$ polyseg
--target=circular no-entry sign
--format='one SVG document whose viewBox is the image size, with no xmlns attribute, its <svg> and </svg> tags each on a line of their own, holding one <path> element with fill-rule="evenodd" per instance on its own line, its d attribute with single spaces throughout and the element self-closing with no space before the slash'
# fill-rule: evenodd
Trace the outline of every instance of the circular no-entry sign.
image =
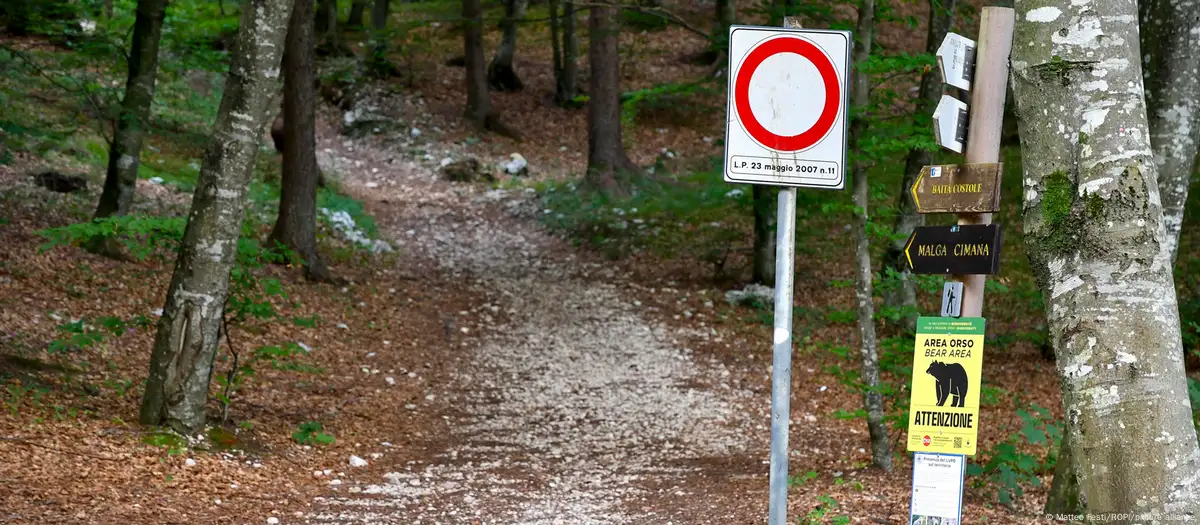
<svg viewBox="0 0 1200 525">
<path fill-rule="evenodd" d="M 805 150 L 820 142 L 832 129 L 837 119 L 842 101 L 839 81 L 835 67 L 825 52 L 807 39 L 789 35 L 766 39 L 755 46 L 747 53 L 735 78 L 733 94 L 738 119 L 747 134 L 764 147 L 778 151 L 789 152 Z M 796 54 L 810 62 L 819 73 L 824 90 L 824 100 L 819 116 L 809 128 L 794 135 L 780 135 L 769 130 L 757 119 L 752 110 L 750 95 L 751 80 L 759 66 L 770 57 L 786 53 Z"/>
</svg>

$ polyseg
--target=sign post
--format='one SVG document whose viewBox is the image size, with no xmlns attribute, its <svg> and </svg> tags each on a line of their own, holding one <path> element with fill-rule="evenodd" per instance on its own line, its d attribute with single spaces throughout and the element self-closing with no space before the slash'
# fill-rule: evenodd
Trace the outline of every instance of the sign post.
<svg viewBox="0 0 1200 525">
<path fill-rule="evenodd" d="M 991 213 L 998 209 L 1002 166 L 998 164 L 1001 130 L 1014 23 L 1013 8 L 983 7 L 978 43 L 949 32 L 938 50 L 938 64 L 945 83 L 971 92 L 970 107 L 953 97 L 943 96 L 934 115 L 934 134 L 938 144 L 960 154 L 966 148 L 965 166 L 926 166 L 911 190 L 919 213 L 958 213 L 957 227 L 917 227 L 906 244 L 905 254 L 912 272 L 952 274 L 942 293 L 941 318 L 919 317 L 915 345 L 907 450 L 915 452 L 910 523 L 960 523 L 964 457 L 974 455 L 977 447 L 979 389 L 981 385 L 985 324 L 982 308 L 986 275 L 998 272 L 1002 230 L 991 222 Z"/>
<path fill-rule="evenodd" d="M 729 76 L 724 176 L 726 182 L 784 186 L 778 197 L 771 406 L 769 525 L 787 525 L 787 505 L 792 335 L 792 314 L 795 238 L 796 187 L 843 189 L 845 184 L 849 75 L 852 35 L 847 31 L 802 30 L 797 17 L 786 17 L 783 28 L 744 26 L 731 26 L 729 37 Z"/>
</svg>

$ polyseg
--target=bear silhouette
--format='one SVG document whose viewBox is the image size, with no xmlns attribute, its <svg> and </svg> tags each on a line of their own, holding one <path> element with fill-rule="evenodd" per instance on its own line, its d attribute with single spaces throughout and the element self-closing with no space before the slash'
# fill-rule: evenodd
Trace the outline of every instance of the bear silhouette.
<svg viewBox="0 0 1200 525">
<path fill-rule="evenodd" d="M 965 407 L 965 401 L 969 388 L 967 373 L 961 364 L 957 363 L 946 364 L 939 361 L 933 361 L 925 372 L 934 377 L 936 384 L 937 406 L 944 406 L 950 395 L 954 395 L 955 399 L 950 406 L 955 407 Z"/>
</svg>

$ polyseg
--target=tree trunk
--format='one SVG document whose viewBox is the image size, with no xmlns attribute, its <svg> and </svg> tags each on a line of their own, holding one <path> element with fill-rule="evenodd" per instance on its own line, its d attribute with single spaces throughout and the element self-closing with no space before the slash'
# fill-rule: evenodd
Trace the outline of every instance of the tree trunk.
<svg viewBox="0 0 1200 525">
<path fill-rule="evenodd" d="M 716 0 L 716 18 L 718 26 L 718 35 L 726 35 L 730 26 L 733 25 L 736 17 L 736 6 L 734 0 Z"/>
<path fill-rule="evenodd" d="M 156 335 L 139 420 L 148 425 L 166 424 L 178 431 L 190 435 L 202 429 L 206 420 L 205 409 L 229 282 L 245 208 L 248 186 L 265 127 L 272 94 L 276 89 L 286 28 L 293 1 L 289 0 L 244 0 L 237 41 L 216 123 L 204 156 L 189 218 Z"/>
<path fill-rule="evenodd" d="M 1026 251 L 1043 294 L 1060 376 L 1066 424 L 1064 434 L 1071 442 L 1071 465 L 1079 481 L 1081 510 L 1091 514 L 1156 513 L 1160 516 L 1195 516 L 1200 510 L 1197 494 L 1200 462 L 1183 364 L 1178 309 L 1143 95 L 1136 4 L 1125 0 L 1070 1 L 1066 0 L 1017 0 L 1012 79 L 1021 135 L 1025 195 L 1023 211 Z M 1163 523 L 1157 518 L 1138 523 Z"/>
<path fill-rule="evenodd" d="M 316 32 L 319 36 L 320 42 L 319 47 L 323 54 L 333 56 L 352 56 L 352 51 L 341 40 L 337 27 L 338 7 L 338 0 L 319 0 L 315 17 Z"/>
<path fill-rule="evenodd" d="M 573 1 L 564 1 L 563 6 L 561 40 L 557 40 L 562 50 L 561 67 L 556 67 L 556 103 L 564 107 L 577 105 L 575 98 L 579 93 L 577 82 L 578 74 L 579 41 L 576 29 L 578 17 Z M 558 1 L 554 0 L 553 4 L 557 5 Z M 558 34 L 556 29 L 554 34 Z"/>
<path fill-rule="evenodd" d="M 281 115 L 285 123 L 283 139 L 281 187 L 279 213 L 269 239 L 293 251 L 303 259 L 307 278 L 324 282 L 330 279 L 329 273 L 318 253 L 315 233 L 318 168 L 315 155 L 315 45 L 312 1 L 299 0 L 290 17 L 283 59 L 284 89 Z"/>
<path fill-rule="evenodd" d="M 492 113 L 485 69 L 482 29 L 483 23 L 483 13 L 480 0 L 463 0 L 463 18 L 466 24 L 464 32 L 464 41 L 466 76 L 466 89 L 467 95 L 466 118 L 480 128 L 484 128 Z"/>
<path fill-rule="evenodd" d="M 1043 512 L 1045 514 L 1081 514 L 1083 510 L 1080 506 L 1078 480 L 1072 468 L 1072 449 L 1069 434 L 1064 434 L 1059 453 L 1052 482 Z"/>
<path fill-rule="evenodd" d="M 103 0 L 103 13 L 105 20 L 112 20 L 114 13 L 114 0 Z"/>
<path fill-rule="evenodd" d="M 591 187 L 607 193 L 624 194 L 628 189 L 631 176 L 642 172 L 628 157 L 621 139 L 621 112 L 620 101 L 618 39 L 619 26 L 615 20 L 616 8 L 608 6 L 601 7 L 593 5 L 589 11 L 589 61 L 591 69 L 588 109 L 588 165 L 584 182 Z"/>
<path fill-rule="evenodd" d="M 883 291 L 884 307 L 899 309 L 902 313 L 902 324 L 908 331 L 914 331 L 917 317 L 916 287 L 903 255 L 905 241 L 915 228 L 924 224 L 924 217 L 918 213 L 910 191 L 923 167 L 931 163 L 931 152 L 921 148 L 911 148 L 907 154 L 904 173 L 897 199 L 898 214 L 894 224 L 895 240 L 891 241 L 884 256 L 881 277 L 886 280 L 890 274 L 898 276 L 900 282 L 884 284 Z M 927 34 L 926 53 L 934 55 L 953 23 L 956 0 L 931 0 Z M 940 73 L 931 69 L 922 76 L 917 103 L 917 113 L 928 116 L 932 113 L 942 93 Z"/>
<path fill-rule="evenodd" d="M 369 57 L 367 61 L 368 70 L 378 76 L 390 76 L 396 73 L 396 69 L 387 56 L 389 47 L 388 42 L 387 25 L 391 0 L 375 0 L 371 16 L 372 29 L 371 33 L 372 45 Z"/>
<path fill-rule="evenodd" d="M 523 88 L 523 84 L 512 65 L 516 49 L 518 24 L 526 15 L 527 0 L 505 0 L 505 14 L 502 40 L 497 53 L 488 67 L 487 74 L 489 86 L 498 91 L 519 91 Z"/>
<path fill-rule="evenodd" d="M 870 240 L 867 232 L 870 194 L 867 173 L 868 165 L 859 158 L 853 164 L 853 197 L 856 210 L 856 297 L 862 361 L 861 378 L 867 390 L 864 394 L 873 465 L 889 472 L 892 466 L 890 446 L 883 420 L 883 407 L 882 394 L 878 391 L 879 377 L 879 361 L 874 319 L 874 309 L 872 285 L 873 271 L 870 255 Z M 857 116 L 852 121 L 849 140 L 850 151 L 857 153 L 859 142 L 867 133 L 867 120 L 864 114 L 870 102 L 869 75 L 862 67 L 855 67 L 852 76 L 852 105 Z M 855 28 L 854 65 L 866 64 L 870 58 L 875 28 L 875 0 L 860 0 L 858 21 Z"/>
<path fill-rule="evenodd" d="M 752 281 L 759 284 L 773 286 L 776 270 L 775 263 L 776 241 L 773 231 L 776 225 L 776 210 L 777 190 L 766 185 L 756 184 L 752 186 L 752 197 L 754 221 L 754 232 L 752 258 Z"/>
<path fill-rule="evenodd" d="M 158 50 L 168 0 L 139 0 L 132 39 L 132 46 L 128 61 L 128 76 L 122 104 L 110 150 L 105 183 L 95 215 L 100 218 L 126 214 L 135 195 L 140 153 L 150 118 L 152 101 L 154 97 Z"/>
<path fill-rule="evenodd" d="M 1200 79 L 1200 0 L 1141 0 L 1140 5 L 1141 53 L 1143 57 L 1145 90 L 1151 143 L 1156 164 L 1167 238 L 1165 238 L 1172 261 L 1176 259 L 1185 206 L 1200 139 Z"/>
<path fill-rule="evenodd" d="M 347 27 L 352 28 L 359 28 L 363 27 L 364 12 L 367 4 L 367 0 L 353 0 L 352 6 L 347 19 Z"/>
</svg>

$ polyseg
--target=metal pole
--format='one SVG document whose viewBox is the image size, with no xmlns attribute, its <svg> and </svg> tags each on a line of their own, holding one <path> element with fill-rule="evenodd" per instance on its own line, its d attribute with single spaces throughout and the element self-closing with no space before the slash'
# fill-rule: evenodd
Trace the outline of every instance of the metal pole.
<svg viewBox="0 0 1200 525">
<path fill-rule="evenodd" d="M 796 203 L 796 188 L 784 188 L 779 191 L 778 201 L 773 346 L 771 406 L 770 478 L 769 525 L 787 525 L 788 462 L 788 437 L 790 418 L 791 359 L 792 345 L 792 320 Z"/>
<path fill-rule="evenodd" d="M 966 162 L 971 163 L 994 163 L 999 161 L 1000 142 L 1009 68 L 1009 59 L 1014 29 L 1014 9 L 999 7 L 983 7 L 982 12 L 974 78 L 971 85 L 970 114 L 966 147 Z M 953 278 L 964 283 L 961 311 L 961 317 L 981 317 L 986 279 L 986 275 L 953 276 Z M 976 214 L 958 214 L 958 224 L 991 224 L 992 213 Z"/>
</svg>

